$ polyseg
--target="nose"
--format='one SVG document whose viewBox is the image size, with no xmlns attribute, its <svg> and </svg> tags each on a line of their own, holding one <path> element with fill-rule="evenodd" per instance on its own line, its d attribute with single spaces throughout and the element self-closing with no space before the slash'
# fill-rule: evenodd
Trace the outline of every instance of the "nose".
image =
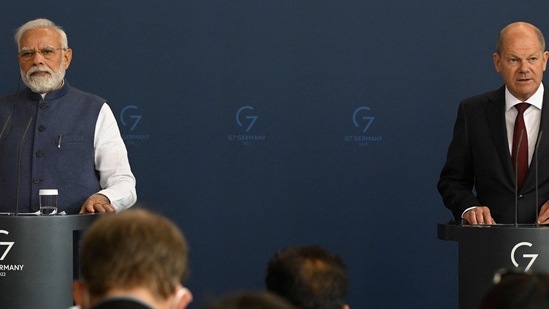
<svg viewBox="0 0 549 309">
<path fill-rule="evenodd" d="M 520 67 L 520 71 L 521 73 L 525 73 L 529 72 L 529 65 L 527 61 L 522 61 Z"/>
<path fill-rule="evenodd" d="M 32 57 L 33 64 L 38 65 L 43 64 L 44 57 L 41 52 L 38 51 L 34 53 Z"/>
</svg>

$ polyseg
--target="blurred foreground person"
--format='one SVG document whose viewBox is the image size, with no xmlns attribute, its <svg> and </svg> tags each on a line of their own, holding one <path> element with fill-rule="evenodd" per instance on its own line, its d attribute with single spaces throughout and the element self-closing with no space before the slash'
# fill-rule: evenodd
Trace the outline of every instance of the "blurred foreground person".
<svg viewBox="0 0 549 309">
<path fill-rule="evenodd" d="M 73 283 L 73 294 L 75 302 L 83 309 L 133 308 L 138 309 L 184 309 L 192 299 L 191 293 L 182 286 L 188 271 L 188 249 L 186 240 L 180 230 L 166 218 L 141 209 L 124 211 L 119 214 L 107 214 L 95 221 L 86 233 L 83 239 L 81 254 L 81 264 L 82 279 Z"/>
<path fill-rule="evenodd" d="M 297 307 L 303 309 L 349 309 L 346 300 L 348 289 L 348 280 L 346 267 L 341 257 L 319 246 L 301 247 L 291 246 L 275 253 L 268 263 L 265 282 L 267 290 L 281 296 Z"/>
<path fill-rule="evenodd" d="M 495 284 L 485 295 L 481 303 L 480 309 L 534 309 L 549 308 L 549 275 L 545 274 L 504 272 L 496 274 L 495 280 Z"/>
</svg>

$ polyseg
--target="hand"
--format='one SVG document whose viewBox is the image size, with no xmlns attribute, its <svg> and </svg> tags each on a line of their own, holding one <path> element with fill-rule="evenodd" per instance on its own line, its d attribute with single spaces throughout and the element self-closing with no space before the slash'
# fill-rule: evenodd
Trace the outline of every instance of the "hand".
<svg viewBox="0 0 549 309">
<path fill-rule="evenodd" d="M 478 206 L 468 211 L 463 215 L 463 219 L 465 219 L 468 224 L 477 225 L 491 224 L 495 224 L 494 220 L 491 216 L 490 210 L 488 207 L 484 206 Z M 549 211 L 547 214 L 549 219 Z"/>
<path fill-rule="evenodd" d="M 116 208 L 111 204 L 109 199 L 105 196 L 101 194 L 94 194 L 88 198 L 83 205 L 80 211 L 80 214 L 89 213 L 112 213 L 116 212 Z"/>
<path fill-rule="evenodd" d="M 540 224 L 545 224 L 549 223 L 549 201 L 546 201 L 542 206 L 539 213 L 538 222 Z"/>
</svg>

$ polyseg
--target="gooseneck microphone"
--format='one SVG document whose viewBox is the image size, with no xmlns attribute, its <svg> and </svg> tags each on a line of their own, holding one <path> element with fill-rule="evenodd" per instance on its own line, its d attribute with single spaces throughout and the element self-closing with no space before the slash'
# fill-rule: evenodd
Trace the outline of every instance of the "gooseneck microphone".
<svg viewBox="0 0 549 309">
<path fill-rule="evenodd" d="M 0 132 L 0 142 L 8 125 L 10 121 L 11 117 L 11 115 L 8 115 L 8 116 L 4 123 Z M 0 212 L 0 215 L 12 215 L 12 213 L 8 212 Z M 0 152 L 0 158 L 1 156 L 1 150 Z"/>
<path fill-rule="evenodd" d="M 535 159 L 534 157 L 535 163 L 535 215 L 536 213 L 535 222 L 535 226 L 539 228 L 539 191 L 538 164 L 539 163 L 538 156 L 538 151 L 542 136 L 543 132 L 544 131 L 540 131 L 537 142 L 535 148 Z"/>
<path fill-rule="evenodd" d="M 11 115 L 8 115 L 8 117 L 5 122 L 3 126 L 1 131 L 0 132 L 0 139 L 1 139 L 9 122 L 11 118 Z"/>
<path fill-rule="evenodd" d="M 20 186 L 20 177 L 21 169 L 22 149 L 23 143 L 28 131 L 34 117 L 30 117 L 25 130 L 23 134 L 19 144 L 18 154 L 17 161 L 18 159 L 17 165 L 16 186 L 16 203 L 15 216 L 18 216 L 19 212 L 19 208 Z"/>
<path fill-rule="evenodd" d="M 515 211 L 514 226 L 518 228 L 518 160 L 520 147 L 523 137 L 524 133 L 523 129 L 520 133 L 519 139 L 516 150 L 515 165 Z"/>
</svg>

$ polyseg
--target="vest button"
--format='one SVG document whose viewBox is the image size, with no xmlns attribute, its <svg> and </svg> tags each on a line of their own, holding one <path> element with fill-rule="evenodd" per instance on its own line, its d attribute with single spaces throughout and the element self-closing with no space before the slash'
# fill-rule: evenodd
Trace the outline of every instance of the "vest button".
<svg viewBox="0 0 549 309">
<path fill-rule="evenodd" d="M 41 179 L 36 177 L 37 178 L 33 178 L 33 182 L 34 184 L 38 184 L 42 182 L 42 180 Z"/>
<path fill-rule="evenodd" d="M 43 132 L 47 129 L 43 126 L 39 126 L 38 129 L 39 132 Z"/>
<path fill-rule="evenodd" d="M 43 157 L 44 156 L 44 152 L 40 150 L 36 152 L 36 156 L 39 157 Z"/>
</svg>

